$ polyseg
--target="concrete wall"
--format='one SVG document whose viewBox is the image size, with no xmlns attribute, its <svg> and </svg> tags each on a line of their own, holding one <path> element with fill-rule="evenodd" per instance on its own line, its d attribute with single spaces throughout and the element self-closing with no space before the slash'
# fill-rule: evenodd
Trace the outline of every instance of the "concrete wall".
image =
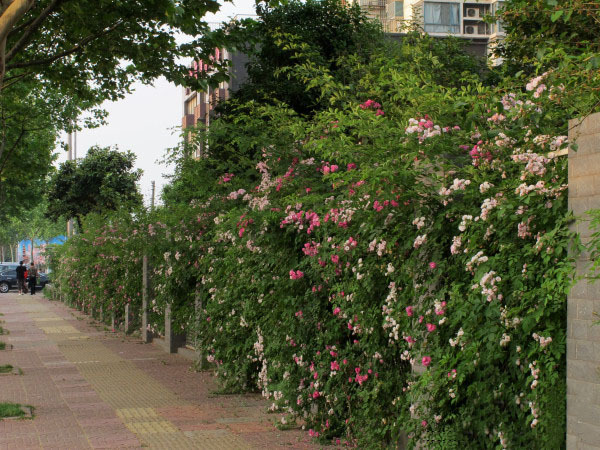
<svg viewBox="0 0 600 450">
<path fill-rule="evenodd" d="M 584 278 L 573 288 L 568 298 L 567 341 L 567 450 L 600 449 L 600 324 L 594 325 L 600 318 L 600 298 L 600 280 L 595 283 L 588 283 Z M 569 141 L 578 143 L 578 151 L 569 150 L 569 207 L 581 221 L 572 226 L 580 233 L 583 243 L 588 242 L 591 233 L 588 226 L 589 222 L 585 216 L 585 212 L 591 209 L 600 209 L 600 112 L 582 120 L 576 119 L 569 122 Z M 584 274 L 590 264 L 588 255 L 583 253 L 577 262 L 578 274 Z"/>
</svg>

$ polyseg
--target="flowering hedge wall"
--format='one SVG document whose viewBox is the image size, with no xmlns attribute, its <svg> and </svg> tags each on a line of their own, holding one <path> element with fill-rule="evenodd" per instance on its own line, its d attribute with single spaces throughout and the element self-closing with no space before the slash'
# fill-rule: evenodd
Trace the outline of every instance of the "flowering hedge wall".
<svg viewBox="0 0 600 450">
<path fill-rule="evenodd" d="M 461 87 L 443 87 L 397 61 L 380 59 L 368 67 L 357 66 L 354 90 L 328 79 L 326 70 L 301 60 L 292 73 L 331 100 L 332 108 L 306 119 L 281 106 L 245 104 L 236 120 L 214 120 L 209 133 L 195 136 L 212 150 L 196 162 L 183 150 L 170 194 L 192 190 L 197 198 L 179 210 L 167 203 L 162 218 L 129 219 L 91 229 L 65 245 L 59 267 L 63 288 L 82 302 L 94 299 L 114 306 L 138 300 L 142 247 L 153 256 L 155 296 L 152 308 L 159 315 L 168 301 L 180 326 L 195 331 L 226 390 L 259 389 L 272 400 L 271 409 L 286 412 L 282 425 L 299 421 L 310 435 L 326 441 L 348 441 L 364 448 L 396 444 L 406 435 L 430 449 L 452 444 L 481 448 L 560 448 L 565 436 L 565 341 L 566 296 L 574 270 L 566 249 L 572 237 L 567 229 L 567 160 L 555 153 L 567 147 L 563 102 L 569 87 L 556 73 L 544 73 L 520 86 L 485 87 L 474 77 L 466 76 Z M 201 300 L 199 315 L 194 317 L 194 300 Z"/>
</svg>

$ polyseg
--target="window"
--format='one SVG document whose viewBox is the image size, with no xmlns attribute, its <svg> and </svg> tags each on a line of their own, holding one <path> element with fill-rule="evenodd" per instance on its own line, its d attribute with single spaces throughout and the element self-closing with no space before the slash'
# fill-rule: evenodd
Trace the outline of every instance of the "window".
<svg viewBox="0 0 600 450">
<path fill-rule="evenodd" d="M 424 31 L 430 33 L 443 33 L 458 34 L 460 31 L 459 3 L 426 2 L 424 6 Z"/>
<path fill-rule="evenodd" d="M 395 18 L 402 18 L 403 16 L 403 2 L 401 1 L 393 1 L 387 4 L 387 14 L 388 18 L 392 19 Z"/>
<path fill-rule="evenodd" d="M 499 1 L 492 4 L 492 16 L 496 16 L 501 9 L 502 9 L 504 5 L 504 1 Z M 505 31 L 503 27 L 502 21 L 498 20 L 493 26 L 494 33 L 505 33 Z"/>
<path fill-rule="evenodd" d="M 185 106 L 185 113 L 186 115 L 190 114 L 194 114 L 194 110 L 197 105 L 197 95 L 194 95 L 190 100 L 186 101 Z"/>
</svg>

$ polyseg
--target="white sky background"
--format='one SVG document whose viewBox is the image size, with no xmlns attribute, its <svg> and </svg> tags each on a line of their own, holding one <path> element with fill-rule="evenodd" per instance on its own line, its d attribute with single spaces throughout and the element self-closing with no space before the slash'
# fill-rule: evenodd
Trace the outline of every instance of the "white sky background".
<svg viewBox="0 0 600 450">
<path fill-rule="evenodd" d="M 152 179 L 156 182 L 156 201 L 159 202 L 162 187 L 167 181 L 162 175 L 172 173 L 173 168 L 157 163 L 164 158 L 166 148 L 175 147 L 179 141 L 179 128 L 182 117 L 182 88 L 174 85 L 161 78 L 151 86 L 135 84 L 132 93 L 117 102 L 107 102 L 102 107 L 108 111 L 107 124 L 99 128 L 88 130 L 83 130 L 77 134 L 77 157 L 84 157 L 89 147 L 96 145 L 103 147 L 117 145 L 121 151 L 130 150 L 137 155 L 136 167 L 143 170 L 140 186 L 146 204 L 150 203 Z M 238 14 L 254 14 L 254 0 L 236 0 L 232 2 L 222 3 L 221 10 L 216 14 L 209 14 L 204 17 L 207 22 L 222 22 Z M 58 158 L 56 166 L 67 159 L 67 153 L 57 147 Z"/>
</svg>

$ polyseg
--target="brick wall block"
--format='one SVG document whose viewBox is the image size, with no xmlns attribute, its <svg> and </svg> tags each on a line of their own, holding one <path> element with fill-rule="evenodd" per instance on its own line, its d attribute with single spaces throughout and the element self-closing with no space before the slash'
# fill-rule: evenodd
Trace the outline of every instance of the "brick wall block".
<svg viewBox="0 0 600 450">
<path fill-rule="evenodd" d="M 568 434 L 567 437 L 567 450 L 576 450 L 577 440 L 576 436 L 571 434 Z"/>
<path fill-rule="evenodd" d="M 600 324 L 592 324 L 588 329 L 587 335 L 587 339 L 594 342 L 600 342 Z"/>
<path fill-rule="evenodd" d="M 572 176 L 576 179 L 583 177 L 592 177 L 600 174 L 600 152 L 591 152 L 591 150 L 584 155 L 579 156 L 570 160 L 571 165 L 569 168 L 569 176 Z"/>
<path fill-rule="evenodd" d="M 583 197 L 573 198 L 569 197 L 569 203 L 568 207 L 578 219 L 585 215 L 586 212 L 591 209 L 591 197 Z"/>
<path fill-rule="evenodd" d="M 590 444 L 583 442 L 579 442 L 577 449 L 578 450 L 596 450 L 600 449 L 600 444 L 596 445 Z"/>
<path fill-rule="evenodd" d="M 576 421 L 581 422 L 588 423 L 595 426 L 600 426 L 600 405 L 589 403 L 580 398 L 568 395 L 567 398 L 567 406 L 570 412 L 576 419 Z"/>
<path fill-rule="evenodd" d="M 568 313 L 568 317 L 576 316 L 577 312 L 577 304 L 579 298 L 585 298 L 587 294 L 588 286 L 586 280 L 580 280 L 572 287 L 569 293 Z"/>
<path fill-rule="evenodd" d="M 583 119 L 579 118 L 569 120 L 568 129 L 569 127 L 569 138 L 571 142 L 575 139 L 579 140 L 582 136 L 593 134 L 600 134 L 600 113 L 595 113 L 582 120 Z"/>
<path fill-rule="evenodd" d="M 600 311 L 600 301 L 597 296 L 593 299 L 580 299 L 577 304 L 577 319 L 589 320 L 593 320 L 600 319 L 600 316 L 596 316 Z"/>
<path fill-rule="evenodd" d="M 598 148 L 600 148 L 600 135 L 596 134 L 587 134 L 585 135 L 581 135 L 576 139 L 577 145 L 577 151 L 570 147 L 568 153 L 569 163 L 573 159 L 583 157 L 589 155 L 590 153 L 598 151 Z"/>
<path fill-rule="evenodd" d="M 582 444 L 592 445 L 600 445 L 600 426 L 596 426 L 585 422 L 579 421 L 575 421 L 570 424 L 568 423 L 567 427 L 570 428 L 569 432 L 577 435 L 580 440 L 580 449 Z"/>
<path fill-rule="evenodd" d="M 599 360 L 600 352 L 600 344 L 595 342 L 591 342 L 588 340 L 575 340 L 575 344 L 576 348 L 575 359 L 583 361 L 589 361 L 595 363 Z"/>
<path fill-rule="evenodd" d="M 588 329 L 592 321 L 586 320 L 580 320 L 570 320 L 572 328 L 571 333 L 572 338 L 584 340 L 588 338 Z"/>
<path fill-rule="evenodd" d="M 596 390 L 600 385 L 600 376 L 598 372 L 600 365 L 597 361 L 582 360 L 574 359 L 572 355 L 567 361 L 567 376 L 570 381 L 584 381 L 594 385 Z"/>
</svg>

